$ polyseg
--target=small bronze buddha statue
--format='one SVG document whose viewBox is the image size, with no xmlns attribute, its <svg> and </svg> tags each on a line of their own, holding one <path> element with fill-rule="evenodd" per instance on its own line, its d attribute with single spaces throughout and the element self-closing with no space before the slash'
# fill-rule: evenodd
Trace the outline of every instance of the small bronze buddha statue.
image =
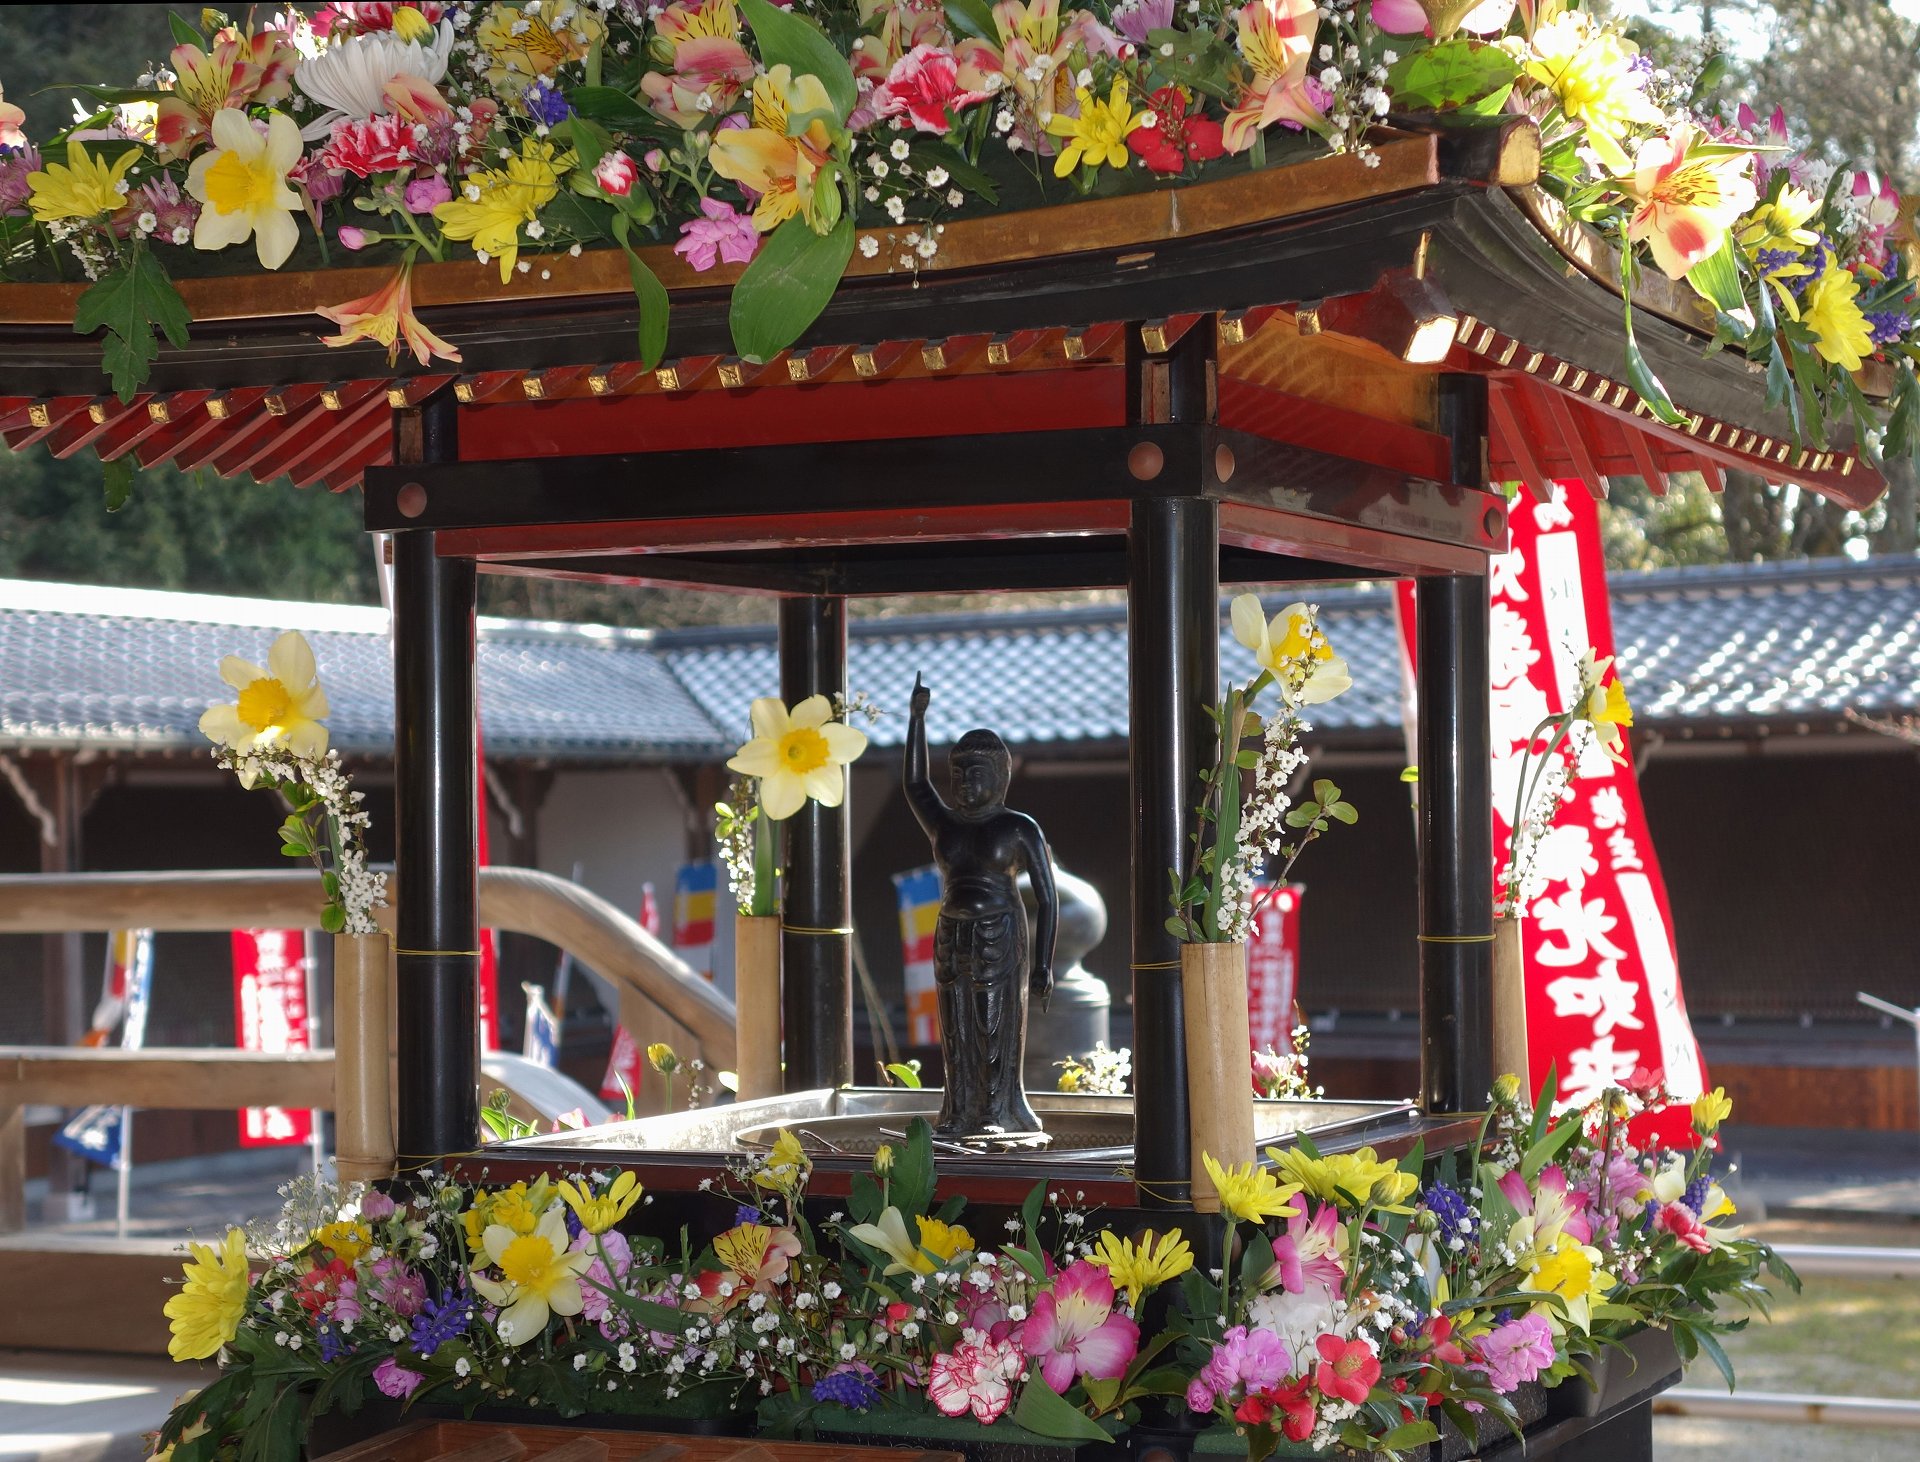
<svg viewBox="0 0 1920 1462">
<path fill-rule="evenodd" d="M 947 1138 L 991 1138 L 1043 1131 L 1025 1093 L 1022 1078 L 1029 995 L 1046 1005 L 1050 997 L 1058 908 L 1050 852 L 1037 822 L 1004 806 L 1012 769 L 1010 753 L 997 733 L 970 730 L 949 753 L 952 806 L 931 782 L 924 720 L 931 694 L 917 676 L 911 700 L 903 783 L 907 798 L 931 843 L 944 888 L 935 933 L 934 967 L 946 1085 L 935 1132 Z M 1016 881 L 1026 872 L 1035 901 L 1032 944 Z"/>
</svg>

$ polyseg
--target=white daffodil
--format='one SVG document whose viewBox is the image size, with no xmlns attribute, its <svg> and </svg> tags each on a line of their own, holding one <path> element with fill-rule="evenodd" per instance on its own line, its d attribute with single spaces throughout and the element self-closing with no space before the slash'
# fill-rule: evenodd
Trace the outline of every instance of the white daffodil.
<svg viewBox="0 0 1920 1462">
<path fill-rule="evenodd" d="M 342 117 L 362 122 L 387 109 L 387 84 L 405 75 L 435 86 L 445 77 L 455 33 L 450 23 L 443 20 L 429 39 L 405 40 L 395 31 L 368 32 L 331 45 L 312 58 L 302 62 L 293 75 L 297 87 L 327 111 L 302 129 L 308 139 L 325 136 Z"/>
<path fill-rule="evenodd" d="M 326 694 L 319 684 L 313 651 L 298 630 L 281 633 L 270 648 L 266 670 L 237 656 L 224 656 L 219 666 L 222 679 L 239 693 L 236 703 L 214 705 L 200 718 L 199 729 L 209 738 L 242 753 L 283 744 L 298 756 L 316 759 L 325 754 L 329 734 L 320 722 L 330 713 Z"/>
<path fill-rule="evenodd" d="M 218 250 L 253 238 L 262 268 L 277 269 L 294 250 L 299 232 L 296 217 L 302 203 L 287 181 L 287 172 L 301 159 L 301 135 L 291 118 L 277 111 L 268 113 L 264 137 L 240 109 L 225 108 L 214 114 L 210 127 L 213 144 L 194 158 L 187 175 L 187 191 L 204 205 L 194 228 L 193 245 L 199 250 Z"/>
<path fill-rule="evenodd" d="M 759 780 L 761 806 L 769 819 L 779 821 L 791 816 L 810 798 L 828 807 L 839 807 L 845 792 L 845 767 L 865 751 L 867 735 L 832 719 L 832 704 L 823 694 L 803 700 L 789 712 L 777 698 L 757 698 L 751 705 L 753 736 L 727 764 L 730 769 Z"/>
<path fill-rule="evenodd" d="M 475 1291 L 500 1310 L 496 1327 L 502 1341 L 515 1347 L 543 1333 L 551 1313 L 567 1317 L 580 1314 L 584 1302 L 579 1277 L 593 1262 L 592 1252 L 570 1249 L 563 1209 L 548 1208 L 531 1234 L 520 1234 L 505 1224 L 490 1224 L 483 1232 L 482 1243 L 488 1267 L 497 1267 L 503 1279 L 495 1280 L 476 1269 L 471 1276 Z"/>
<path fill-rule="evenodd" d="M 1237 596 L 1231 604 L 1231 623 L 1236 640 L 1254 653 L 1258 663 L 1272 674 L 1290 703 L 1315 704 L 1326 702 L 1345 692 L 1352 684 L 1346 662 L 1334 652 L 1325 634 L 1319 629 L 1314 611 L 1302 601 L 1289 604 L 1268 620 L 1256 595 L 1250 593 Z"/>
</svg>

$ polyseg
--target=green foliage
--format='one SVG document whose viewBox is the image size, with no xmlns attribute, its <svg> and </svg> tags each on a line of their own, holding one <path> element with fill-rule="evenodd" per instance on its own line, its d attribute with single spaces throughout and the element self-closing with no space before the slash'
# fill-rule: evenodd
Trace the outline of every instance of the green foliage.
<svg viewBox="0 0 1920 1462">
<path fill-rule="evenodd" d="M 737 352 L 748 361 L 765 362 L 793 344 L 817 318 L 831 298 L 852 256 L 855 234 L 852 216 L 846 215 L 826 234 L 816 234 L 801 216 L 792 217 L 769 234 L 733 289 L 729 317 L 732 336 Z"/>
<path fill-rule="evenodd" d="M 1397 107 L 1408 112 L 1456 108 L 1500 93 L 1510 87 L 1519 73 L 1519 64 L 1507 50 L 1480 41 L 1457 38 L 1402 56 L 1389 70 L 1389 84 Z"/>
<path fill-rule="evenodd" d="M 73 329 L 83 335 L 104 328 L 103 365 L 121 402 L 129 403 L 145 380 L 158 353 L 157 329 L 178 349 L 188 345 L 189 311 L 165 271 L 148 247 L 135 243 L 117 267 L 105 273 L 78 298 Z"/>
<path fill-rule="evenodd" d="M 795 75 L 812 74 L 820 81 L 837 112 L 837 120 L 842 126 L 857 104 L 858 96 L 852 71 L 842 51 L 820 31 L 818 25 L 793 11 L 783 10 L 763 0 L 742 0 L 741 10 L 753 32 L 766 66 L 786 64 Z"/>
</svg>

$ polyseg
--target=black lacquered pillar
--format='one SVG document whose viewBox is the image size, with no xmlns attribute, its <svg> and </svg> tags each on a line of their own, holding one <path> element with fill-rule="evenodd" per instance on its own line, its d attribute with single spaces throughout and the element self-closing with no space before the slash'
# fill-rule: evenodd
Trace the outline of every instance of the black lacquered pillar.
<svg viewBox="0 0 1920 1462">
<path fill-rule="evenodd" d="M 1143 1207 L 1185 1207 L 1190 1201 L 1189 1107 L 1179 943 L 1164 926 L 1170 914 L 1168 869 L 1186 869 L 1202 768 L 1214 752 L 1215 736 L 1207 710 L 1219 695 L 1218 510 L 1214 501 L 1196 498 L 1136 499 L 1132 509 L 1128 554 L 1132 964 L 1136 1182 Z"/>
<path fill-rule="evenodd" d="M 402 1173 L 447 1154 L 470 1151 L 477 1143 L 479 1060 L 475 620 L 476 574 L 472 560 L 439 558 L 431 530 L 406 530 L 393 534 L 393 598 L 395 665 L 397 870 L 396 959 L 398 1044 L 397 1149 Z M 458 460 L 457 399 L 446 389 L 421 406 L 416 420 L 404 413 L 395 418 L 395 462 L 450 462 Z"/>
<path fill-rule="evenodd" d="M 1418 812 L 1422 1104 L 1428 1112 L 1450 1113 L 1483 1109 L 1492 1077 L 1492 943 L 1493 869 L 1490 769 L 1488 583 L 1483 576 L 1426 577 L 1417 580 Z"/>
<path fill-rule="evenodd" d="M 785 823 L 785 875 L 782 912 L 782 1010 L 786 1091 L 849 1085 L 853 1078 L 850 831 L 848 802 L 830 809 L 810 800 Z M 811 695 L 844 696 L 847 682 L 846 600 L 837 597 L 805 596 L 781 600 L 779 616 L 780 693 L 789 708 Z"/>
</svg>

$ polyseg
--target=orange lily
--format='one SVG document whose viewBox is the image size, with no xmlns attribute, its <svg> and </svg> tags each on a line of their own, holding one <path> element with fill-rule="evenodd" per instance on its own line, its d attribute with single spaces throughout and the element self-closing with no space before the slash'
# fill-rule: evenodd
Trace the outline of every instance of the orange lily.
<svg viewBox="0 0 1920 1462">
<path fill-rule="evenodd" d="M 327 346 L 342 346 L 369 339 L 387 347 L 390 366 L 396 361 L 402 342 L 410 349 L 419 364 L 426 367 L 435 356 L 457 364 L 463 359 L 458 349 L 431 332 L 414 316 L 409 279 L 413 266 L 411 259 L 403 263 L 387 283 L 367 296 L 338 305 L 321 308 L 318 312 L 343 328 L 339 334 L 321 338 Z"/>
</svg>

